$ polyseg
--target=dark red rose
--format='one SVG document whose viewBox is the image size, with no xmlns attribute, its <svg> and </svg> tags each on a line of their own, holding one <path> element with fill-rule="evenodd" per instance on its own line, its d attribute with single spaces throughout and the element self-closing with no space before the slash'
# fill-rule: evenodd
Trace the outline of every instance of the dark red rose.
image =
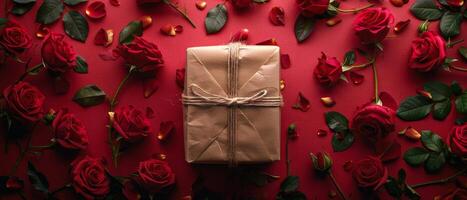
<svg viewBox="0 0 467 200">
<path fill-rule="evenodd" d="M 152 133 L 152 127 L 150 122 L 143 112 L 137 109 L 132 106 L 124 106 L 116 109 L 114 114 L 113 127 L 117 132 L 125 141 L 130 142 L 134 142 L 139 140 Z"/>
<path fill-rule="evenodd" d="M 120 44 L 114 51 L 117 55 L 121 56 L 126 62 L 129 66 L 135 66 L 138 72 L 145 74 L 154 74 L 162 65 L 164 63 L 161 52 L 156 45 L 140 37 L 135 37 L 131 43 L 127 44 Z"/>
<path fill-rule="evenodd" d="M 160 3 L 164 0 L 138 0 L 136 1 L 138 5 L 151 4 Z"/>
<path fill-rule="evenodd" d="M 252 0 L 231 0 L 231 2 L 235 8 L 241 9 L 250 7 L 252 3 Z"/>
<path fill-rule="evenodd" d="M 5 100 L 7 110 L 12 114 L 16 115 L 22 119 L 32 122 L 40 120 L 43 116 L 43 105 L 45 100 L 45 96 L 35 87 L 26 82 L 19 82 L 19 83 L 9 86 L 3 91 L 3 96 Z"/>
<path fill-rule="evenodd" d="M 76 54 L 73 48 L 70 44 L 65 41 L 65 36 L 62 34 L 54 33 L 50 33 L 47 38 L 44 42 L 41 50 L 42 58 L 45 64 L 47 69 L 53 72 L 62 73 L 66 72 L 68 70 L 73 69 L 76 65 Z"/>
<path fill-rule="evenodd" d="M 410 58 L 408 63 L 409 67 L 418 71 L 425 72 L 431 71 L 440 67 L 443 65 L 446 57 L 446 47 L 445 42 L 441 36 L 440 37 L 437 33 L 430 31 L 425 32 L 418 38 L 413 41 L 411 47 L 411 53 Z"/>
<path fill-rule="evenodd" d="M 388 174 L 387 168 L 384 167 L 382 162 L 379 158 L 373 157 L 368 157 L 368 158 L 361 160 L 357 162 L 353 165 L 352 174 L 353 178 L 359 187 L 364 188 L 368 188 L 376 190 L 381 186 L 385 184 Z"/>
<path fill-rule="evenodd" d="M 53 121 L 51 125 L 54 133 L 56 142 L 62 147 L 67 149 L 78 150 L 83 150 L 87 148 L 88 142 L 88 134 L 83 124 L 79 119 L 74 116 L 76 115 L 69 113 L 66 109 L 62 109 L 57 112 Z"/>
<path fill-rule="evenodd" d="M 352 120 L 351 125 L 351 129 L 357 134 L 371 142 L 375 142 L 386 136 L 395 130 L 395 111 L 389 107 L 373 104 L 369 104 L 357 111 Z"/>
<path fill-rule="evenodd" d="M 360 12 L 356 17 L 353 23 L 353 28 L 358 36 L 362 43 L 366 44 L 377 43 L 382 41 L 390 31 L 390 27 L 394 22 L 394 17 L 390 10 L 386 8 L 378 7 L 376 8 L 370 8 Z"/>
<path fill-rule="evenodd" d="M 175 175 L 170 167 L 167 162 L 161 160 L 155 159 L 150 159 L 145 161 L 140 162 L 137 173 L 138 175 L 136 180 L 140 186 L 146 190 L 151 193 L 155 193 L 159 192 L 163 189 L 175 183 Z"/>
<path fill-rule="evenodd" d="M 10 20 L 11 21 L 8 21 L 0 34 L 0 44 L 9 52 L 16 55 L 23 52 L 27 49 L 31 47 L 32 43 L 32 39 L 31 38 L 28 34 L 25 29 L 15 22 Z"/>
<path fill-rule="evenodd" d="M 93 158 L 89 156 L 85 156 L 85 157 L 74 160 L 71 164 L 72 170 L 71 168 L 72 185 L 75 191 L 81 195 L 86 199 L 93 199 L 101 197 L 105 197 L 110 191 L 110 181 L 106 173 L 106 170 L 102 160 L 100 159 Z"/>
<path fill-rule="evenodd" d="M 321 58 L 318 59 L 318 63 L 314 70 L 313 74 L 316 81 L 320 84 L 324 86 L 331 86 L 337 83 L 339 80 L 342 73 L 342 69 L 341 64 L 335 57 L 327 58 L 325 54 L 323 52 Z"/>
<path fill-rule="evenodd" d="M 467 123 L 463 125 L 455 126 L 451 131 L 447 139 L 447 143 L 453 153 L 463 158 L 467 158 Z"/>
<path fill-rule="evenodd" d="M 323 14 L 328 10 L 328 5 L 329 7 L 330 0 L 296 0 L 297 3 L 304 16 L 310 17 Z"/>
</svg>

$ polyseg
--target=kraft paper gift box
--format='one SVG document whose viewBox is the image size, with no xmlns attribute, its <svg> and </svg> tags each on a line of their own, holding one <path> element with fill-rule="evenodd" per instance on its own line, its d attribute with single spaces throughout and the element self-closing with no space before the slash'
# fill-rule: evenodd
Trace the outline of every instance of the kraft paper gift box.
<svg viewBox="0 0 467 200">
<path fill-rule="evenodd" d="M 187 60 L 184 92 L 182 98 L 184 109 L 184 122 L 185 156 L 187 162 L 192 163 L 217 164 L 228 164 L 234 166 L 238 164 L 249 164 L 270 162 L 280 160 L 280 106 L 282 106 L 282 99 L 280 91 L 280 59 L 279 46 L 250 46 L 232 43 L 228 45 L 220 46 L 194 47 L 187 49 Z"/>
</svg>

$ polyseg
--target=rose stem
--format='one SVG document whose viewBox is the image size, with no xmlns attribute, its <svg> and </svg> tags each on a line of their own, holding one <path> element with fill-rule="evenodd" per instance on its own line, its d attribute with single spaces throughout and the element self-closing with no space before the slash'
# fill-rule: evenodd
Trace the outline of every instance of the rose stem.
<svg viewBox="0 0 467 200">
<path fill-rule="evenodd" d="M 421 183 L 417 184 L 410 185 L 410 187 L 415 188 L 413 189 L 417 188 L 431 185 L 442 184 L 446 183 L 450 181 L 460 175 L 465 174 L 463 173 L 467 172 L 467 168 L 465 168 L 450 176 L 445 178 L 431 181 Z"/>
<path fill-rule="evenodd" d="M 344 72 L 349 71 L 355 68 L 363 68 L 369 65 L 374 63 L 375 61 L 375 59 L 373 59 L 371 60 L 366 63 L 361 64 L 357 65 L 344 66 L 344 67 L 348 67 L 348 68 L 344 70 Z"/>
<path fill-rule="evenodd" d="M 290 166 L 291 160 L 289 158 L 289 150 L 288 146 L 289 142 L 289 137 L 287 134 L 286 141 L 286 162 L 287 176 L 290 176 L 291 174 Z"/>
<path fill-rule="evenodd" d="M 26 70 L 20 77 L 16 82 L 17 83 L 23 81 L 26 77 L 28 75 L 32 72 L 36 70 L 45 66 L 43 63 L 41 63 L 33 67 Z M 30 64 L 29 63 L 29 61 L 28 61 L 26 65 Z"/>
<path fill-rule="evenodd" d="M 347 198 L 344 194 L 340 186 L 337 182 L 332 172 L 333 171 L 329 171 L 329 176 L 331 179 L 338 192 L 342 199 L 347 200 Z"/>
<path fill-rule="evenodd" d="M 336 7 L 336 10 L 342 13 L 356 13 L 360 11 L 374 6 L 374 4 L 369 4 L 367 5 L 359 8 L 349 9 L 341 9 Z"/>
<path fill-rule="evenodd" d="M 57 193 L 65 190 L 71 188 L 71 184 L 69 183 L 67 184 L 66 184 L 63 186 L 55 190 L 50 192 L 50 196 L 52 196 L 52 197 Z"/>
<path fill-rule="evenodd" d="M 27 139 L 27 145 L 25 149 L 23 150 L 20 143 L 16 143 L 20 152 L 20 154 L 16 160 L 14 165 L 11 170 L 9 174 L 12 176 L 16 173 L 17 169 L 19 166 L 21 162 L 24 158 L 26 154 L 29 150 L 30 145 L 32 137 L 32 134 L 30 134 L 30 135 Z M 33 131 L 37 124 L 38 123 L 34 124 L 33 129 Z"/>
<path fill-rule="evenodd" d="M 467 72 L 467 68 L 458 67 L 458 66 L 457 66 L 452 65 L 448 67 L 451 68 L 455 70 L 460 71 Z"/>
<path fill-rule="evenodd" d="M 181 10 L 180 9 L 177 5 L 173 4 L 170 0 L 164 0 L 165 3 L 174 9 L 179 13 L 191 24 L 193 28 L 196 28 L 196 25 L 195 24 L 185 12 Z"/>
<path fill-rule="evenodd" d="M 379 93 L 378 90 L 378 78 L 377 71 L 375 63 L 373 63 L 372 66 L 374 79 L 374 83 L 375 97 L 375 102 L 377 105 L 379 101 L 380 101 L 378 93 Z"/>
<path fill-rule="evenodd" d="M 446 44 L 447 48 L 451 48 L 455 46 L 457 44 L 464 42 L 464 39 L 460 39 L 458 40 L 457 40 L 453 42 L 449 41 L 447 45 Z"/>
</svg>

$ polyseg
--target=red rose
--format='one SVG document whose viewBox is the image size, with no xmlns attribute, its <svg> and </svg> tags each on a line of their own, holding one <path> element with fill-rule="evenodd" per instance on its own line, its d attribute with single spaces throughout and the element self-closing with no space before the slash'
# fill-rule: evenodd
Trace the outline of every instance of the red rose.
<svg viewBox="0 0 467 200">
<path fill-rule="evenodd" d="M 151 123 L 150 122 L 143 112 L 137 109 L 132 106 L 125 106 L 123 107 L 118 107 L 115 111 L 113 122 L 113 127 L 121 137 L 123 137 L 126 141 L 131 142 L 137 141 L 149 135 L 152 131 Z"/>
<path fill-rule="evenodd" d="M 371 142 L 375 142 L 384 137 L 395 130 L 395 111 L 388 107 L 374 104 L 370 104 L 357 111 L 352 120 L 351 129 L 357 134 Z"/>
<path fill-rule="evenodd" d="M 15 22 L 10 20 L 11 21 L 8 21 L 0 34 L 0 44 L 9 52 L 16 55 L 31 47 L 32 43 L 32 39 L 31 38 L 28 34 L 25 29 Z"/>
<path fill-rule="evenodd" d="M 78 159 L 71 163 L 72 170 L 71 168 L 72 185 L 75 191 L 80 194 L 86 199 L 94 199 L 97 197 L 105 197 L 109 193 L 110 189 L 110 181 L 106 173 L 106 170 L 102 161 L 102 160 L 90 157 L 91 156 L 85 156 L 84 158 Z"/>
<path fill-rule="evenodd" d="M 140 37 L 135 37 L 131 43 L 127 44 L 121 44 L 113 51 L 120 56 L 125 60 L 127 64 L 132 66 L 136 66 L 137 71 L 145 74 L 149 73 L 150 74 L 155 74 L 156 70 L 164 63 L 161 52 L 156 45 Z"/>
<path fill-rule="evenodd" d="M 369 157 L 359 161 L 354 164 L 352 171 L 352 175 L 358 186 L 362 188 L 370 188 L 376 190 L 386 182 L 388 174 L 387 168 L 384 167 L 382 162 L 379 158 L 373 157 Z"/>
<path fill-rule="evenodd" d="M 366 44 L 377 43 L 382 41 L 390 31 L 390 27 L 394 22 L 394 17 L 390 10 L 382 7 L 376 8 L 370 8 L 362 11 L 358 14 L 353 22 L 353 28 L 356 32 L 356 34 L 362 42 L 362 43 Z"/>
<path fill-rule="evenodd" d="M 162 2 L 164 0 L 138 0 L 136 1 L 138 5 L 149 4 L 153 4 Z"/>
<path fill-rule="evenodd" d="M 63 73 L 70 69 L 73 69 L 76 65 L 76 54 L 72 46 L 64 40 L 65 36 L 63 34 L 51 33 L 44 42 L 41 50 L 42 58 L 48 70 L 59 73 Z"/>
<path fill-rule="evenodd" d="M 328 9 L 328 8 L 330 1 L 328 0 L 298 0 L 296 1 L 303 15 L 308 17 L 312 17 L 312 16 L 324 14 Z"/>
<path fill-rule="evenodd" d="M 251 3 L 252 5 L 252 0 L 231 0 L 231 1 L 235 8 L 241 9 L 244 8 L 250 7 Z"/>
<path fill-rule="evenodd" d="M 342 69 L 341 64 L 335 57 L 329 58 L 328 59 L 324 53 L 323 52 L 321 58 L 318 59 L 319 61 L 313 72 L 315 80 L 320 84 L 324 86 L 331 86 L 337 83 L 339 80 L 342 73 Z"/>
<path fill-rule="evenodd" d="M 12 114 L 16 115 L 19 117 L 28 121 L 34 122 L 40 120 L 43 116 L 43 105 L 45 100 L 45 96 L 35 87 L 26 82 L 18 82 L 18 83 L 7 87 L 3 92 L 3 96 L 5 100 L 7 109 Z"/>
<path fill-rule="evenodd" d="M 428 31 L 429 32 L 424 32 L 421 36 L 413 41 L 411 47 L 411 53 L 410 58 L 408 64 L 410 68 L 423 72 L 431 71 L 440 67 L 443 65 L 446 57 L 446 47 L 445 42 L 441 36 L 434 32 Z"/>
<path fill-rule="evenodd" d="M 452 152 L 463 158 L 467 158 L 467 124 L 463 124 L 465 125 L 456 126 L 452 129 L 448 137 L 447 142 L 448 146 L 450 146 Z"/>
<path fill-rule="evenodd" d="M 156 159 L 150 159 L 145 161 L 140 162 L 137 173 L 138 175 L 136 180 L 140 186 L 146 190 L 151 193 L 156 193 L 169 186 L 175 183 L 175 175 L 170 167 L 167 162 Z"/>
<path fill-rule="evenodd" d="M 56 142 L 62 147 L 67 149 L 78 150 L 83 150 L 87 148 L 88 142 L 88 136 L 87 131 L 84 126 L 82 122 L 77 118 L 76 118 L 74 114 L 68 113 L 67 109 L 62 109 L 57 112 L 53 121 L 51 125 L 55 136 Z"/>
</svg>

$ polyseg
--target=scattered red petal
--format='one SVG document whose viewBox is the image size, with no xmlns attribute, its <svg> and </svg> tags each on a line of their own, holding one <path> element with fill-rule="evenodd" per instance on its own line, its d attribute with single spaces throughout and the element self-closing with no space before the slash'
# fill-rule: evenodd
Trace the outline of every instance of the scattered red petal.
<svg viewBox="0 0 467 200">
<path fill-rule="evenodd" d="M 113 61 L 117 60 L 118 57 L 114 55 L 111 51 L 104 51 L 106 52 L 102 52 L 97 55 L 103 60 L 106 61 Z"/>
<path fill-rule="evenodd" d="M 102 1 L 95 1 L 88 5 L 85 12 L 88 17 L 92 19 L 98 19 L 102 18 L 106 16 L 106 12 L 105 5 Z"/>
<path fill-rule="evenodd" d="M 356 85 L 360 85 L 364 80 L 364 76 L 358 73 L 353 71 L 349 71 L 348 73 L 348 77 L 352 83 Z"/>
<path fill-rule="evenodd" d="M 200 10 L 204 10 L 205 9 L 207 5 L 206 1 L 197 1 L 195 5 L 196 5 L 196 7 Z"/>
<path fill-rule="evenodd" d="M 415 92 L 418 92 L 416 93 L 422 96 L 426 97 L 430 99 L 432 99 L 432 97 L 431 93 L 428 92 L 424 90 L 420 89 L 419 89 Z"/>
<path fill-rule="evenodd" d="M 245 28 L 243 29 L 242 29 L 236 33 L 231 37 L 230 42 L 239 42 L 246 43 L 248 39 L 249 34 L 249 30 Z"/>
<path fill-rule="evenodd" d="M 353 167 L 353 161 L 351 160 L 347 161 L 346 161 L 343 166 L 344 170 L 347 172 L 348 172 L 352 171 Z"/>
<path fill-rule="evenodd" d="M 326 21 L 326 25 L 330 27 L 334 26 L 340 23 L 341 21 L 342 23 L 342 19 L 338 17 L 333 17 L 335 18 L 332 18 Z"/>
<path fill-rule="evenodd" d="M 405 4 L 403 0 L 390 0 L 391 4 L 395 6 L 396 7 L 400 7 L 404 5 Z"/>
<path fill-rule="evenodd" d="M 183 31 L 183 26 L 182 25 L 178 25 L 174 27 L 176 33 L 182 33 Z"/>
<path fill-rule="evenodd" d="M 142 22 L 143 29 L 146 29 L 152 25 L 153 20 L 151 16 L 145 15 L 147 16 L 143 16 L 140 18 L 141 24 Z"/>
<path fill-rule="evenodd" d="M 400 33 L 407 28 L 411 20 L 409 19 L 408 19 L 404 21 L 400 21 L 395 25 L 394 30 L 394 31 L 397 35 L 397 33 Z"/>
<path fill-rule="evenodd" d="M 285 14 L 284 9 L 281 7 L 273 7 L 270 12 L 269 15 L 269 19 L 272 24 L 277 26 L 281 26 L 285 25 L 285 17 L 284 19 Z"/>
<path fill-rule="evenodd" d="M 331 107 L 335 105 L 336 104 L 334 100 L 330 97 L 324 97 L 320 98 L 320 99 L 324 106 L 329 107 Z"/>
<path fill-rule="evenodd" d="M 167 159 L 167 155 L 162 153 L 156 153 L 152 155 L 152 158 L 160 160 L 166 160 Z"/>
<path fill-rule="evenodd" d="M 290 68 L 291 64 L 290 58 L 289 54 L 281 54 L 280 57 L 280 61 L 281 67 L 282 69 L 286 69 Z"/>
<path fill-rule="evenodd" d="M 280 89 L 281 91 L 285 89 L 285 80 L 280 80 Z"/>
<path fill-rule="evenodd" d="M 154 79 L 147 79 L 143 81 L 144 98 L 146 98 L 146 99 L 150 97 L 157 91 L 159 87 Z"/>
<path fill-rule="evenodd" d="M 318 129 L 317 134 L 317 136 L 322 137 L 326 136 L 328 132 L 327 131 L 322 129 Z"/>
<path fill-rule="evenodd" d="M 309 110 L 311 106 L 309 101 L 300 91 L 297 98 L 297 102 L 292 106 L 292 108 L 300 110 L 304 112 L 305 112 Z"/>
<path fill-rule="evenodd" d="M 408 138 L 416 141 L 420 140 L 421 136 L 420 132 L 416 130 L 416 129 L 409 126 L 410 127 L 408 127 L 398 133 L 401 135 L 405 135 Z"/>
<path fill-rule="evenodd" d="M 119 0 L 109 0 L 109 1 L 112 6 L 117 6 L 115 7 L 120 6 L 120 4 Z"/>
<path fill-rule="evenodd" d="M 390 108 L 394 110 L 397 110 L 398 108 L 398 104 L 394 98 L 388 93 L 383 91 L 379 93 L 379 97 L 382 102 L 382 105 Z"/>
<path fill-rule="evenodd" d="M 257 43 L 256 45 L 278 45 L 276 38 L 272 38 L 267 40 Z"/>
<path fill-rule="evenodd" d="M 160 130 L 157 136 L 157 139 L 161 141 L 165 141 L 175 130 L 175 125 L 173 121 L 162 121 L 160 125 Z"/>
<path fill-rule="evenodd" d="M 375 146 L 376 146 L 376 152 L 380 157 L 380 159 L 384 162 L 386 162 L 398 159 L 401 155 L 401 147 L 400 143 L 395 140 L 390 141 L 386 140 L 379 140 Z"/>
<path fill-rule="evenodd" d="M 70 83 L 65 79 L 60 76 L 54 78 L 54 89 L 56 94 L 63 94 L 67 93 L 70 87 Z"/>
<path fill-rule="evenodd" d="M 46 27 L 41 25 L 36 33 L 36 37 L 41 39 L 46 37 L 50 32 L 50 30 Z"/>
<path fill-rule="evenodd" d="M 113 40 L 113 38 L 114 34 L 112 29 L 110 29 L 106 30 L 101 28 L 101 29 L 98 30 L 94 39 L 94 44 L 100 46 L 108 46 L 112 44 Z"/>
<path fill-rule="evenodd" d="M 160 28 L 160 32 L 166 35 L 171 36 L 176 36 L 177 33 L 174 26 L 170 24 L 167 24 L 165 25 Z"/>
<path fill-rule="evenodd" d="M 146 107 L 146 117 L 150 119 L 152 119 L 156 116 L 154 116 L 154 111 L 151 107 L 147 106 L 149 107 Z"/>
<path fill-rule="evenodd" d="M 177 86 L 181 88 L 182 89 L 184 88 L 185 76 L 185 68 L 180 68 L 182 69 L 177 69 L 176 72 L 176 80 Z"/>
</svg>

